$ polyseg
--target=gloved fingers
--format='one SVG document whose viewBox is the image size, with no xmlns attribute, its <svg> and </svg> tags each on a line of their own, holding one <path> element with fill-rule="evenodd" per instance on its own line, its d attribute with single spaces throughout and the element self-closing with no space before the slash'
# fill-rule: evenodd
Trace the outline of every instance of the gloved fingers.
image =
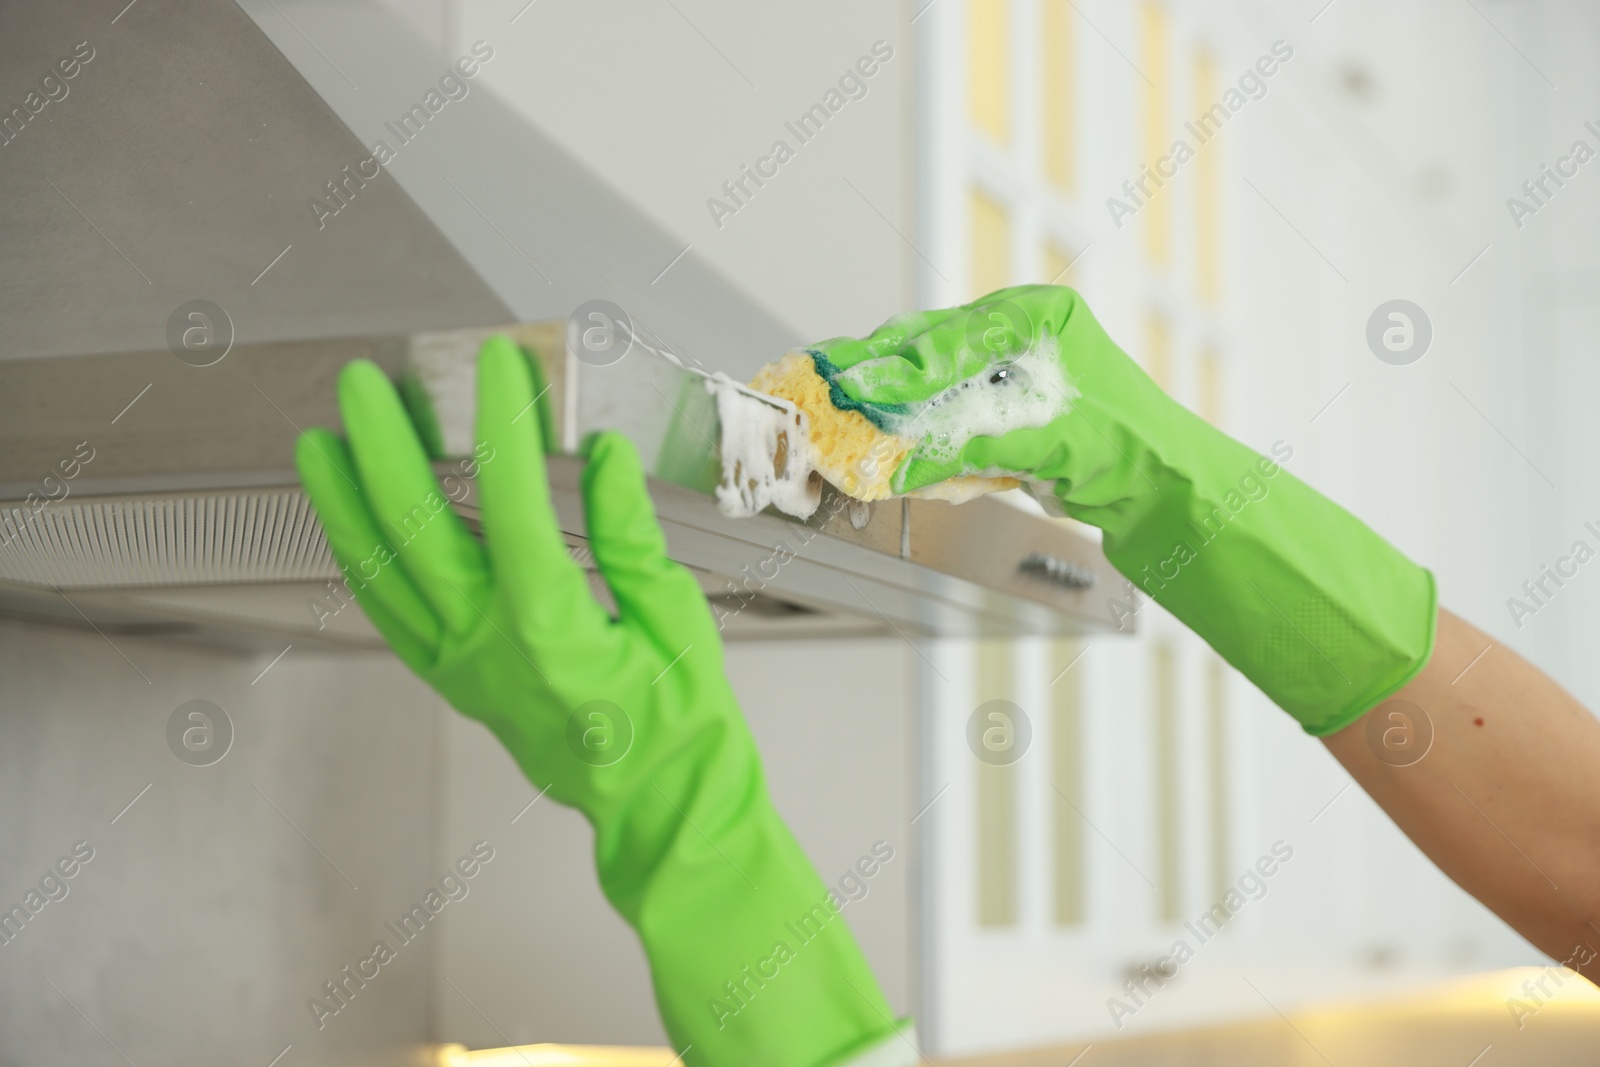
<svg viewBox="0 0 1600 1067">
<path fill-rule="evenodd" d="M 843 337 L 832 339 L 811 347 L 822 352 L 833 363 L 842 369 L 846 369 L 866 360 L 877 359 L 898 354 L 915 339 L 941 323 L 962 312 L 961 307 L 913 312 L 895 316 L 887 320 L 870 334 L 862 338 Z"/>
<path fill-rule="evenodd" d="M 1026 311 L 1013 304 L 996 304 L 944 318 L 900 347 L 895 353 L 864 360 L 838 374 L 837 383 L 850 398 L 872 405 L 914 405 L 933 399 L 956 384 L 988 372 L 1027 350 L 1026 338 L 1033 330 Z"/>
<path fill-rule="evenodd" d="M 955 380 L 964 380 L 999 364 L 1006 363 L 1027 352 L 1038 342 L 1042 331 L 1029 300 L 1013 300 L 1007 295 L 1011 290 L 1003 290 L 970 305 L 964 316 L 941 325 L 928 342 L 955 351 Z"/>
<path fill-rule="evenodd" d="M 716 640 L 702 590 L 688 570 L 668 558 L 664 536 L 654 514 L 640 460 L 632 444 L 619 433 L 601 433 L 587 441 L 582 483 L 590 544 L 602 574 L 616 600 L 622 617 L 638 624 L 669 657 L 696 643 Z"/>
<path fill-rule="evenodd" d="M 1002 288 L 973 300 L 962 309 L 969 314 L 975 311 L 1001 310 L 1019 333 L 1027 333 L 1025 323 L 1031 322 L 1033 331 L 1028 340 L 1035 340 L 1044 333 L 1058 333 L 1083 305 L 1082 299 L 1075 289 L 1062 285 L 1029 283 Z"/>
<path fill-rule="evenodd" d="M 968 473 L 966 466 L 960 457 L 925 457 L 912 450 L 891 477 L 891 487 L 896 494 L 905 494 Z"/>
<path fill-rule="evenodd" d="M 1049 473 L 1063 467 L 1065 448 L 1062 431 L 1052 424 L 1012 431 L 999 436 L 976 436 L 954 449 L 940 449 L 925 441 L 911 451 L 890 480 L 895 493 L 907 493 L 962 475 L 1010 475 L 1024 479 L 1055 476 Z"/>
<path fill-rule="evenodd" d="M 954 362 L 946 354 L 920 350 L 915 345 L 901 354 L 882 356 L 864 360 L 838 374 L 834 382 L 850 399 L 863 404 L 879 406 L 916 404 L 930 399 L 953 383 Z"/>
<path fill-rule="evenodd" d="M 398 562 L 370 510 L 360 485 L 360 478 L 343 440 L 325 430 L 313 429 L 302 434 L 296 443 L 295 458 L 301 480 L 318 516 L 332 552 L 359 604 L 402 660 L 413 667 L 431 662 L 442 630 L 438 619 Z"/>
<path fill-rule="evenodd" d="M 469 598 L 480 595 L 487 580 L 487 563 L 483 550 L 451 508 L 432 471 L 429 460 L 410 417 L 393 385 L 374 363 L 357 359 L 342 369 L 338 384 L 339 400 L 350 448 L 371 510 L 403 566 L 447 630 L 460 633 L 478 621 L 478 612 Z"/>
<path fill-rule="evenodd" d="M 914 404 L 926 401 L 958 383 L 988 372 L 1032 349 L 1045 337 L 1059 335 L 1078 299 L 1074 291 L 1063 287 L 1031 285 L 1000 290 L 961 307 L 892 319 L 870 337 L 859 341 L 831 342 L 825 354 L 842 371 L 836 382 L 849 398 L 868 404 Z"/>
<path fill-rule="evenodd" d="M 478 368 L 477 441 L 484 454 L 479 471 L 480 506 L 494 583 L 510 597 L 522 634 L 536 645 L 594 648 L 610 621 L 590 593 L 583 573 L 568 553 L 550 496 L 541 438 L 540 415 L 528 357 L 508 337 L 494 336 L 481 347 Z"/>
<path fill-rule="evenodd" d="M 445 459 L 446 452 L 443 440 L 443 434 L 436 411 L 426 385 L 416 373 L 406 373 L 395 383 L 398 394 L 427 457 L 431 460 Z"/>
</svg>

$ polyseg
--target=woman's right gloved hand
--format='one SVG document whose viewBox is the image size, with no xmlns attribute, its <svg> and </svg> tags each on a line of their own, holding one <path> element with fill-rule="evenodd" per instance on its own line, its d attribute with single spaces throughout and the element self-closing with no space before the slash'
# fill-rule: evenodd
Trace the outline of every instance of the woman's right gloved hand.
<svg viewBox="0 0 1600 1067">
<path fill-rule="evenodd" d="M 1268 459 L 1229 438 L 1170 398 L 1106 335 L 1077 292 L 1065 287 L 1032 285 L 1001 290 L 963 307 L 897 317 L 864 339 L 838 338 L 809 349 L 827 361 L 832 383 L 848 400 L 889 415 L 894 432 L 917 442 L 892 477 L 894 491 L 907 492 L 962 475 L 1009 475 L 1040 483 L 1066 514 L 1103 529 L 1105 554 L 1124 576 L 1190 627 L 1316 736 L 1334 733 L 1398 690 L 1427 663 L 1437 611 L 1433 578 L 1353 516 Z"/>
</svg>

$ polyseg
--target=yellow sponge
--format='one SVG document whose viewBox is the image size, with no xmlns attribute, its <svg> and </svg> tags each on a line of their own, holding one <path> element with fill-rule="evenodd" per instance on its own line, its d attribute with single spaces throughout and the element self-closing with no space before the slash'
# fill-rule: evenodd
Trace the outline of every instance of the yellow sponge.
<svg viewBox="0 0 1600 1067">
<path fill-rule="evenodd" d="M 750 384 L 753 389 L 791 402 L 808 418 L 808 434 L 814 464 L 823 477 L 848 495 L 861 500 L 877 500 L 891 497 L 890 477 L 909 451 L 912 443 L 884 432 L 859 411 L 840 410 L 831 401 L 829 383 L 818 374 L 812 356 L 804 351 L 793 351 L 761 369 Z"/>
<path fill-rule="evenodd" d="M 851 497 L 869 502 L 894 496 L 890 478 L 917 442 L 883 430 L 859 410 L 844 410 L 834 405 L 829 382 L 819 374 L 811 353 L 798 349 L 763 367 L 750 383 L 751 389 L 789 401 L 806 416 L 812 463 L 826 480 Z M 917 490 L 908 495 L 958 503 L 989 493 L 1019 487 L 1020 480 L 1007 476 L 967 475 Z"/>
</svg>

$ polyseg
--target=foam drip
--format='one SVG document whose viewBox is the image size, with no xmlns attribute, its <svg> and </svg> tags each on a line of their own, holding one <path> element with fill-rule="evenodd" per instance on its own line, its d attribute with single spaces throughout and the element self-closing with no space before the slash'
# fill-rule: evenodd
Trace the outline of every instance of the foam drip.
<svg viewBox="0 0 1600 1067">
<path fill-rule="evenodd" d="M 770 506 L 802 520 L 815 512 L 820 503 L 822 478 L 817 470 L 806 415 L 789 402 L 755 393 L 720 373 L 705 380 L 706 389 L 715 399 L 720 423 L 722 478 L 715 491 L 719 510 L 732 517 L 749 517 Z"/>
</svg>

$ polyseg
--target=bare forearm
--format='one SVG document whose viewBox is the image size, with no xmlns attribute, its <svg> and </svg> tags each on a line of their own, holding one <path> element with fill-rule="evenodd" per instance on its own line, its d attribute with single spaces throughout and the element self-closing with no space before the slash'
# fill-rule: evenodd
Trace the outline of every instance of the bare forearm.
<svg viewBox="0 0 1600 1067">
<path fill-rule="evenodd" d="M 1600 721 L 1545 674 L 1459 618 L 1441 610 L 1435 651 L 1428 666 L 1400 693 L 1324 743 L 1403 831 L 1448 875 L 1539 948 L 1594 980 L 1600 977 L 1600 792 L 1593 785 L 1600 762 Z"/>
</svg>

